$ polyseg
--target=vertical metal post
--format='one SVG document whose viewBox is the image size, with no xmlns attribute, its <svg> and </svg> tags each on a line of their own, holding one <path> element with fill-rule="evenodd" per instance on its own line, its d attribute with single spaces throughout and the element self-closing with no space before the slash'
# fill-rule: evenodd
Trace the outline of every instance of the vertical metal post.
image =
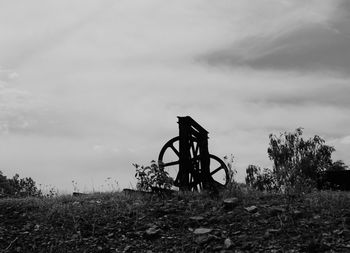
<svg viewBox="0 0 350 253">
<path fill-rule="evenodd" d="M 208 132 L 190 117 L 186 116 L 187 117 L 178 117 L 179 131 L 179 170 L 177 178 L 180 190 L 184 190 L 185 191 L 195 189 L 198 187 L 204 189 L 210 189 L 212 186 L 213 180 L 210 174 L 210 157 L 208 149 Z M 197 142 L 198 148 L 198 152 L 194 155 L 194 142 Z M 193 152 L 191 157 L 191 148 Z"/>
<path fill-rule="evenodd" d="M 203 189 L 207 189 L 211 187 L 211 183 L 212 183 L 210 179 L 211 179 L 210 170 L 210 158 L 208 148 L 208 133 L 203 133 L 203 134 L 199 140 L 200 149 L 201 161 L 201 180 L 203 185 Z"/>
<path fill-rule="evenodd" d="M 189 179 L 189 169 L 191 165 L 190 142 L 189 144 L 190 135 L 189 126 L 184 117 L 178 117 L 179 121 L 178 120 L 179 128 L 179 152 L 180 156 L 179 163 L 179 173 L 178 177 L 179 181 L 179 187 L 181 191 L 186 191 L 190 190 Z"/>
</svg>

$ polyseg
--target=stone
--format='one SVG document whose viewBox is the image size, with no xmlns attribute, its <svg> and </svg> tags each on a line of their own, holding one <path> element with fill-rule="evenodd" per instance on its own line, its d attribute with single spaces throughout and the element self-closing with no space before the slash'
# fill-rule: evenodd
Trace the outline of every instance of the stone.
<svg viewBox="0 0 350 253">
<path fill-rule="evenodd" d="M 234 198 L 228 198 L 223 200 L 224 207 L 227 211 L 228 210 L 235 208 L 237 205 L 238 207 L 239 202 L 238 198 L 232 197 Z"/>
<path fill-rule="evenodd" d="M 264 235 L 266 238 L 270 236 L 272 234 L 274 234 L 280 232 L 280 229 L 267 229 Z"/>
<path fill-rule="evenodd" d="M 200 234 L 202 235 L 198 235 L 195 239 L 196 243 L 199 244 L 203 244 L 207 242 L 208 242 L 209 238 L 207 234 Z"/>
<path fill-rule="evenodd" d="M 200 216 L 193 216 L 188 219 L 195 221 L 200 221 L 204 220 L 204 217 Z"/>
<path fill-rule="evenodd" d="M 201 235 L 210 233 L 212 230 L 213 229 L 205 228 L 198 228 L 194 230 L 193 233 L 197 235 Z"/>
<path fill-rule="evenodd" d="M 72 196 L 78 197 L 81 196 L 86 196 L 87 194 L 86 193 L 74 192 L 73 191 Z"/>
<path fill-rule="evenodd" d="M 269 210 L 270 215 L 275 216 L 279 214 L 284 213 L 286 210 L 282 207 L 276 206 L 272 206 L 274 207 L 270 207 Z"/>
<path fill-rule="evenodd" d="M 129 245 L 128 245 L 124 248 L 123 253 L 125 253 L 130 252 L 132 247 Z M 117 252 L 118 252 L 117 248 L 116 251 Z"/>
<path fill-rule="evenodd" d="M 244 209 L 250 213 L 254 213 L 258 211 L 258 208 L 257 207 L 253 205 L 253 206 L 248 207 L 244 208 Z"/>
<path fill-rule="evenodd" d="M 145 236 L 148 238 L 155 238 L 159 236 L 161 232 L 161 229 L 160 229 L 155 226 L 148 228 L 145 232 Z"/>
<path fill-rule="evenodd" d="M 226 238 L 224 242 L 225 248 L 227 249 L 231 249 L 233 247 L 233 243 L 231 239 L 230 238 Z"/>
<path fill-rule="evenodd" d="M 262 215 L 258 212 L 257 212 L 252 215 L 252 216 L 256 218 L 260 217 Z"/>
<path fill-rule="evenodd" d="M 345 217 L 344 220 L 344 224 L 348 227 L 350 228 L 350 217 Z"/>
<path fill-rule="evenodd" d="M 303 212 L 302 212 L 298 210 L 294 210 L 293 213 L 294 218 L 297 218 L 298 219 L 303 217 Z"/>
</svg>

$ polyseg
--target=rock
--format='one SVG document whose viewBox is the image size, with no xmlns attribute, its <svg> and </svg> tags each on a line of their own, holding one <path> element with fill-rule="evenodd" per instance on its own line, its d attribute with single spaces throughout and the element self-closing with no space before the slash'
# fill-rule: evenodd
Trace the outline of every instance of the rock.
<svg viewBox="0 0 350 253">
<path fill-rule="evenodd" d="M 207 242 L 208 242 L 209 238 L 207 234 L 200 234 L 202 235 L 198 235 L 195 239 L 196 243 L 199 244 L 203 244 Z"/>
<path fill-rule="evenodd" d="M 189 218 L 190 220 L 195 221 L 200 221 L 204 220 L 204 217 L 200 216 L 193 216 Z"/>
<path fill-rule="evenodd" d="M 212 230 L 213 229 L 205 228 L 198 228 L 194 230 L 193 233 L 197 235 L 201 235 L 210 233 Z"/>
<path fill-rule="evenodd" d="M 294 210 L 293 213 L 293 217 L 298 219 L 301 218 L 302 218 L 303 214 L 302 212 L 298 210 Z"/>
<path fill-rule="evenodd" d="M 238 206 L 239 202 L 238 198 L 232 197 L 234 198 L 228 198 L 223 200 L 224 208 L 227 210 L 233 209 L 234 207 Z"/>
<path fill-rule="evenodd" d="M 213 252 L 221 252 L 219 251 L 223 249 L 223 246 L 219 245 L 216 245 L 214 246 L 213 247 Z"/>
<path fill-rule="evenodd" d="M 284 213 L 286 210 L 282 207 L 276 206 L 272 206 L 274 207 L 270 207 L 269 210 L 270 215 L 275 216 L 279 214 Z"/>
<path fill-rule="evenodd" d="M 272 233 L 273 234 L 280 232 L 280 229 L 267 229 L 264 235 L 265 237 L 269 237 Z"/>
<path fill-rule="evenodd" d="M 155 238 L 159 236 L 161 232 L 161 229 L 160 229 L 155 226 L 148 228 L 145 232 L 145 237 L 150 238 Z"/>
<path fill-rule="evenodd" d="M 256 218 L 260 217 L 262 215 L 258 212 L 257 212 L 252 215 L 252 216 Z"/>
<path fill-rule="evenodd" d="M 132 246 L 128 245 L 124 248 L 123 253 L 126 253 L 131 251 L 131 247 Z M 116 251 L 117 252 L 118 252 L 117 248 Z"/>
<path fill-rule="evenodd" d="M 253 206 L 248 207 L 244 208 L 244 209 L 250 213 L 254 213 L 257 212 L 258 208 L 257 207 L 253 205 Z"/>
<path fill-rule="evenodd" d="M 89 203 L 92 204 L 101 204 L 101 201 L 99 200 L 90 200 Z"/>
<path fill-rule="evenodd" d="M 231 239 L 230 238 L 226 238 L 224 242 L 224 244 L 226 249 L 229 249 L 233 247 L 233 243 Z"/>
<path fill-rule="evenodd" d="M 345 217 L 344 220 L 344 224 L 348 227 L 350 228 L 350 217 Z"/>
<path fill-rule="evenodd" d="M 86 196 L 87 194 L 86 193 L 74 192 L 73 191 L 72 196 L 78 197 L 81 196 Z"/>
</svg>

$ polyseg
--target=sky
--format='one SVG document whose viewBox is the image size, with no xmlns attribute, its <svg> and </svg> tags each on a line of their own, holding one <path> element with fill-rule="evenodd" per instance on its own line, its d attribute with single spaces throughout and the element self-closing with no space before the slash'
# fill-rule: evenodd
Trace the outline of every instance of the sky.
<svg viewBox="0 0 350 253">
<path fill-rule="evenodd" d="M 252 163 L 266 168 L 273 165 L 267 158 L 268 135 L 303 127 L 305 139 L 316 134 L 324 138 L 327 144 L 336 147 L 332 160 L 340 159 L 350 164 L 350 2 L 346 0 L 238 0 L 234 1 L 184 0 L 173 1 L 157 0 L 64 0 L 58 1 L 34 0 L 29 2 L 11 1 L 0 1 L 0 170 L 10 178 L 17 172 L 22 177 L 31 177 L 42 187 L 54 187 L 62 192 L 81 191 L 101 191 L 135 186 L 133 163 L 148 165 L 151 160 L 156 159 L 161 148 L 168 140 L 178 135 L 177 116 L 190 116 L 209 131 L 209 152 L 220 157 L 233 154 L 238 181 L 244 181 L 246 167 Z"/>
</svg>

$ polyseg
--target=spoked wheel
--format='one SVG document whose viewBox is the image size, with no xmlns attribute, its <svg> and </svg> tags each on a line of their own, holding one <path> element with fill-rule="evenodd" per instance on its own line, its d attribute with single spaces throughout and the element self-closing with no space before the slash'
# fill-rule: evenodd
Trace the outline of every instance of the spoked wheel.
<svg viewBox="0 0 350 253">
<path fill-rule="evenodd" d="M 179 137 L 175 137 L 167 142 L 163 147 L 160 152 L 158 159 L 159 162 L 169 174 L 174 180 L 175 178 L 174 185 L 179 187 L 179 180 L 178 176 L 179 168 Z M 226 165 L 221 159 L 214 155 L 210 154 L 210 174 L 214 182 L 214 186 L 217 188 L 223 188 L 228 184 L 229 180 L 229 176 L 228 169 Z M 193 140 L 190 152 L 191 156 L 191 161 L 193 165 L 193 170 L 189 171 L 190 175 L 189 176 L 190 190 L 195 191 L 204 189 L 203 188 L 202 182 L 198 181 L 199 180 L 200 162 L 200 157 L 198 145 L 197 141 Z"/>
</svg>

